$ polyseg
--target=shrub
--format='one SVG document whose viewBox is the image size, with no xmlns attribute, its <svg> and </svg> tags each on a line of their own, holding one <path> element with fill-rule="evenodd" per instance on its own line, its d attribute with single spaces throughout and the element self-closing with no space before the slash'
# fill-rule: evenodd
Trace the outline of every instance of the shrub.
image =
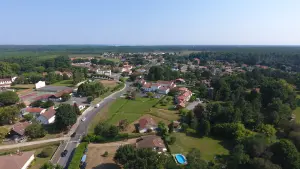
<svg viewBox="0 0 300 169">
<path fill-rule="evenodd" d="M 44 148 L 41 152 L 41 153 L 37 155 L 42 158 L 46 158 L 51 156 L 53 152 L 53 149 L 50 147 L 46 147 L 48 148 Z"/>
<path fill-rule="evenodd" d="M 169 145 L 173 145 L 176 141 L 176 137 L 172 136 L 171 138 L 170 136 L 170 141 L 168 143 Z"/>
<path fill-rule="evenodd" d="M 108 156 L 108 152 L 106 150 L 105 153 L 104 152 L 103 157 L 107 157 Z"/>
</svg>

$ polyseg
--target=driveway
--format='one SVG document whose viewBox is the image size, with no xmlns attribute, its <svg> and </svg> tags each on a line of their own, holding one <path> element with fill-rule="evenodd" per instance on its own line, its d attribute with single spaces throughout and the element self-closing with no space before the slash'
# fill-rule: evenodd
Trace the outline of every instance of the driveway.
<svg viewBox="0 0 300 169">
<path fill-rule="evenodd" d="M 186 108 L 186 109 L 191 110 L 193 110 L 198 104 L 202 104 L 204 102 L 202 101 L 195 101 L 190 103 L 189 103 L 187 107 Z"/>
</svg>

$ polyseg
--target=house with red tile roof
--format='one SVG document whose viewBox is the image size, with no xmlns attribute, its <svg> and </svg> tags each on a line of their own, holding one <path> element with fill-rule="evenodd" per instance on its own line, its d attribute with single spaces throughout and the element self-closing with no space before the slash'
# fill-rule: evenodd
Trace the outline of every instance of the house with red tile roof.
<svg viewBox="0 0 300 169">
<path fill-rule="evenodd" d="M 157 129 L 158 127 L 156 123 L 153 119 L 154 118 L 149 118 L 150 117 L 146 118 L 143 118 L 139 120 L 139 125 L 138 130 L 139 128 L 139 133 L 145 133 L 150 130 L 153 131 Z"/>
<path fill-rule="evenodd" d="M 11 154 L 3 156 L 0 156 L 0 168 L 3 169 L 26 169 L 30 167 L 30 165 L 33 161 L 35 157 L 34 156 L 34 151 L 29 151 L 27 152 L 18 152 L 15 154 Z"/>
<path fill-rule="evenodd" d="M 149 148 L 159 153 L 166 152 L 167 150 L 166 146 L 165 146 L 164 142 L 161 138 L 161 137 L 154 135 L 150 135 L 146 136 L 140 136 L 142 137 L 138 139 L 136 143 L 136 148 Z"/>
<path fill-rule="evenodd" d="M 27 114 L 31 114 L 35 116 L 41 115 L 40 114 L 45 112 L 46 110 L 47 109 L 36 107 L 27 107 L 23 109 L 22 108 L 21 113 L 23 116 Z"/>
<path fill-rule="evenodd" d="M 140 84 L 141 86 L 142 84 L 142 90 L 146 91 L 147 92 L 157 92 L 161 94 L 168 94 L 168 93 L 172 88 L 176 87 L 176 83 L 175 85 L 174 81 L 157 81 L 156 83 L 148 82 L 144 81 L 146 80 L 141 79 L 136 82 Z"/>
<path fill-rule="evenodd" d="M 55 110 L 53 106 L 49 108 L 48 109 L 48 110 L 40 114 L 37 119 L 40 123 L 45 124 L 50 124 L 54 123 L 55 119 L 56 110 Z"/>
<path fill-rule="evenodd" d="M 26 122 L 21 122 L 14 124 L 11 130 L 11 134 L 16 134 L 20 136 L 24 136 L 25 135 L 25 131 L 26 127 L 27 127 L 32 124 L 30 123 L 32 122 L 30 122 L 24 121 Z"/>
<path fill-rule="evenodd" d="M 179 93 L 175 98 L 175 102 L 176 100 L 177 106 L 178 108 L 182 108 L 186 106 L 186 104 L 190 99 L 192 95 L 192 92 L 186 88 L 184 87 L 180 87 L 182 88 L 178 88 Z"/>
</svg>

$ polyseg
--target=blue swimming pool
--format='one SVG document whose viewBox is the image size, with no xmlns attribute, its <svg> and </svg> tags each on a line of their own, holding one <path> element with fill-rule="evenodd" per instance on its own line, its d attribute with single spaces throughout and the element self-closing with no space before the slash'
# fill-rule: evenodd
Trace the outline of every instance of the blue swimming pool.
<svg viewBox="0 0 300 169">
<path fill-rule="evenodd" d="M 186 164 L 187 163 L 186 160 L 185 156 L 181 154 L 177 154 L 175 155 L 176 161 L 180 164 Z"/>
</svg>

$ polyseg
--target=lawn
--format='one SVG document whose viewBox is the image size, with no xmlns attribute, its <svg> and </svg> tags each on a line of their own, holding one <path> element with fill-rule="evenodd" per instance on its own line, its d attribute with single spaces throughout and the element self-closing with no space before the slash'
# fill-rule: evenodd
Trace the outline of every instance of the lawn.
<svg viewBox="0 0 300 169">
<path fill-rule="evenodd" d="M 63 86 L 72 87 L 73 85 L 73 81 L 71 80 L 64 80 L 57 82 L 53 84 L 50 85 L 57 86 Z"/>
<path fill-rule="evenodd" d="M 158 99 L 140 98 L 135 99 L 137 100 L 129 100 L 121 98 L 117 98 L 114 102 L 107 105 L 99 112 L 97 114 L 93 119 L 93 120 L 89 126 L 89 133 L 93 132 L 95 126 L 101 121 L 105 121 L 111 124 L 118 124 L 119 120 L 127 119 L 130 123 L 135 121 L 145 114 L 150 113 L 152 106 L 157 103 Z"/>
<path fill-rule="evenodd" d="M 215 155 L 225 155 L 229 154 L 229 150 L 224 147 L 221 140 L 218 140 L 207 137 L 199 138 L 187 136 L 185 133 L 174 133 L 171 135 L 176 137 L 176 141 L 173 145 L 169 145 L 172 154 L 179 153 L 185 154 L 185 155 L 193 148 L 199 149 L 204 160 L 210 161 L 214 159 Z"/>
<path fill-rule="evenodd" d="M 297 115 L 296 116 L 296 122 L 300 123 L 300 107 L 297 107 L 293 112 L 293 114 Z"/>
<path fill-rule="evenodd" d="M 113 80 L 99 80 L 99 82 L 100 82 L 105 86 L 103 87 L 107 87 L 114 88 L 116 85 L 117 87 L 117 82 Z"/>
</svg>

